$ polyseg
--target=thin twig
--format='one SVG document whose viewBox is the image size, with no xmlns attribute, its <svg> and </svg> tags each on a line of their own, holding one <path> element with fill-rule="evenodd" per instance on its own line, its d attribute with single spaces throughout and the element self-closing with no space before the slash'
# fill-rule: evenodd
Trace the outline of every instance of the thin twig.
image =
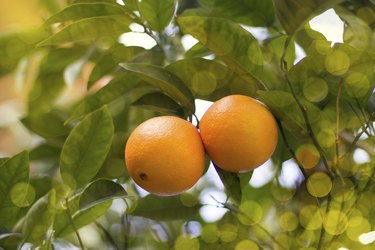
<svg viewBox="0 0 375 250">
<path fill-rule="evenodd" d="M 278 126 L 283 140 L 286 147 L 292 156 L 292 157 L 296 163 L 299 167 L 304 176 L 306 180 L 307 176 L 306 172 L 304 168 L 297 158 L 295 153 L 291 146 L 290 145 L 288 141 L 283 127 L 280 119 L 276 118 L 276 121 Z"/>
<path fill-rule="evenodd" d="M 339 166 L 339 130 L 340 116 L 339 111 L 340 113 L 340 97 L 343 83 L 342 78 L 339 82 L 338 87 L 338 91 L 336 99 L 336 129 L 335 134 L 336 132 L 336 138 L 335 142 L 336 146 L 336 151 L 335 164 L 337 170 Z"/>
<path fill-rule="evenodd" d="M 236 205 L 228 203 L 228 202 L 223 203 L 218 201 L 218 200 L 211 195 L 211 198 L 215 200 L 218 204 L 222 205 L 222 207 L 227 209 L 232 212 L 236 214 L 240 214 L 244 216 L 248 219 L 256 226 L 260 229 L 276 244 L 283 249 L 288 249 L 280 243 L 270 232 L 259 223 L 256 222 L 249 217 L 249 216 L 239 209 L 238 208 Z"/>
<path fill-rule="evenodd" d="M 291 41 L 291 37 L 288 37 L 285 42 L 283 54 L 281 58 L 281 68 L 284 74 L 286 81 L 291 92 L 293 97 L 302 113 L 304 121 L 305 121 L 307 131 L 314 145 L 318 151 L 324 165 L 328 171 L 329 176 L 332 178 L 332 170 L 324 154 L 324 152 L 317 139 L 316 138 L 311 125 L 307 112 L 306 108 L 303 106 L 296 93 L 287 74 L 287 62 L 284 60 L 286 55 L 286 51 Z"/>
<path fill-rule="evenodd" d="M 325 230 L 323 224 L 322 225 L 320 233 L 319 241 L 317 246 L 317 250 L 321 249 L 322 245 L 324 241 L 325 235 Z M 328 214 L 329 210 L 330 210 L 331 202 L 331 196 L 329 195 L 327 199 L 327 204 L 326 208 L 325 215 Z M 324 216 L 322 214 L 322 220 L 324 220 Z"/>
<path fill-rule="evenodd" d="M 100 222 L 95 221 L 95 225 L 103 232 L 106 238 L 111 244 L 114 248 L 115 249 L 119 250 L 120 249 L 117 244 L 113 237 L 112 236 L 104 226 L 99 223 Z"/>
<path fill-rule="evenodd" d="M 84 246 L 83 242 L 77 229 L 72 218 L 72 217 L 69 206 L 68 202 L 68 198 L 65 198 L 66 208 L 67 206 L 66 211 L 67 215 L 74 231 L 76 235 L 80 245 L 81 249 L 87 249 Z"/>
</svg>

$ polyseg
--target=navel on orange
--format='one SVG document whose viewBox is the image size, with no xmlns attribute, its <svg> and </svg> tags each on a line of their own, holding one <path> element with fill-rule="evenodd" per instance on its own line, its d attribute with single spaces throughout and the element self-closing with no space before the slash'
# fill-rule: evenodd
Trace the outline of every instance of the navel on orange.
<svg viewBox="0 0 375 250">
<path fill-rule="evenodd" d="M 151 193 L 165 196 L 178 194 L 192 187 L 202 175 L 205 164 L 205 151 L 198 131 L 195 126 L 187 121 L 177 117 L 169 116 L 158 117 L 152 118 L 139 125 L 131 134 L 126 144 L 125 153 L 125 158 L 127 170 L 134 181 L 141 187 Z"/>
<path fill-rule="evenodd" d="M 200 122 L 200 134 L 207 153 L 211 159 L 216 165 L 224 170 L 231 172 L 243 172 L 251 170 L 259 166 L 268 160 L 276 148 L 278 137 L 277 125 L 272 114 L 264 104 L 250 97 L 241 95 L 229 95 L 215 102 L 206 112 L 203 116 Z"/>
</svg>

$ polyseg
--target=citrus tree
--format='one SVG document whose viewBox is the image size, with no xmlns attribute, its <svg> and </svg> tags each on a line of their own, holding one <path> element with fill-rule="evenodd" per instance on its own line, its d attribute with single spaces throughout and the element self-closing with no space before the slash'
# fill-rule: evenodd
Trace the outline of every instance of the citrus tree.
<svg viewBox="0 0 375 250">
<path fill-rule="evenodd" d="M 375 69 L 375 1 L 371 0 L 189 0 L 126 0 L 122 1 L 108 0 L 42 0 L 39 8 L 44 20 L 43 25 L 0 31 L 0 76 L 4 79 L 14 75 L 12 86 L 18 89 L 23 105 L 19 122 L 33 137 L 31 145 L 0 159 L 0 249 L 216 249 L 374 249 L 369 232 L 375 227 L 374 150 L 374 119 L 375 97 L 372 93 Z M 187 174 L 176 175 L 173 185 L 188 182 L 188 191 L 150 194 L 136 185 L 125 163 L 125 145 L 131 133 L 143 122 L 157 116 L 179 117 L 199 127 L 195 100 L 200 99 L 214 102 L 231 95 L 250 96 L 266 105 L 274 120 L 260 120 L 258 128 L 275 122 L 278 137 L 276 148 L 271 145 L 275 140 L 275 134 L 264 133 L 252 144 L 235 144 L 245 138 L 231 138 L 231 152 L 215 151 L 217 140 L 203 139 L 203 143 L 213 145 L 212 156 L 225 163 L 235 157 L 249 157 L 260 164 L 259 157 L 272 150 L 272 157 L 258 169 L 267 169 L 272 177 L 260 186 L 251 184 L 257 170 L 237 171 L 210 164 L 211 155 L 205 156 L 195 130 L 184 123 L 180 130 L 173 127 L 176 135 L 184 133 L 178 147 L 152 145 L 168 152 L 169 158 L 161 160 L 158 153 L 138 146 L 142 138 L 134 143 L 134 154 L 148 150 L 143 156 L 159 167 L 154 174 L 175 170 L 168 159 L 174 164 L 186 168 Z M 227 129 L 221 130 L 211 124 L 216 117 L 215 111 L 202 125 L 202 135 L 220 136 L 227 131 L 250 128 L 263 116 L 239 104 L 224 119 Z M 344 23 L 343 42 L 333 44 L 320 33 L 310 28 L 309 20 L 331 8 Z M 152 40 L 155 45 L 148 48 L 128 44 L 128 33 Z M 207 220 L 204 212 L 207 207 L 225 212 L 216 220 Z M 194 141 L 193 156 L 182 152 L 189 141 Z M 187 49 L 182 42 L 191 37 L 197 42 Z M 247 155 L 235 152 L 247 152 L 243 145 L 250 145 L 255 148 Z M 202 164 L 198 177 L 189 170 Z M 147 175 L 139 174 L 140 179 L 147 179 Z M 170 168 L 162 169 L 164 161 Z"/>
</svg>

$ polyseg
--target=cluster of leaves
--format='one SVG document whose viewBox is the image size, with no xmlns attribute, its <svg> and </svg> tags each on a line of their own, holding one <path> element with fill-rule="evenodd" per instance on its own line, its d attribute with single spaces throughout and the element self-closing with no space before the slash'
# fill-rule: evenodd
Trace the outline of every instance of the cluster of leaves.
<svg viewBox="0 0 375 250">
<path fill-rule="evenodd" d="M 375 68 L 375 46 L 373 34 L 375 26 L 375 5 L 374 1 L 338 0 L 232 0 L 212 1 L 137 0 L 115 1 L 76 0 L 66 2 L 62 9 L 47 0 L 48 17 L 42 27 L 14 31 L 0 35 L 0 76 L 15 72 L 28 93 L 27 114 L 21 121 L 26 128 L 42 139 L 40 144 L 13 157 L 0 159 L 0 248 L 11 249 L 26 243 L 41 249 L 61 248 L 74 244 L 84 246 L 78 230 L 87 225 L 94 225 L 103 238 L 103 247 L 128 248 L 147 245 L 152 249 L 176 248 L 229 249 L 235 248 L 262 249 L 335 249 L 342 247 L 366 249 L 358 240 L 359 234 L 369 232 L 374 224 L 374 166 L 373 114 L 375 106 L 375 97 L 372 93 Z M 195 111 L 195 99 L 213 101 L 230 94 L 241 94 L 255 97 L 267 104 L 277 118 L 281 139 L 272 160 L 276 174 L 274 180 L 257 190 L 248 183 L 253 173 L 233 174 L 215 168 L 228 194 L 228 201 L 217 201 L 217 205 L 229 210 L 217 223 L 206 223 L 198 212 L 203 205 L 196 196 L 213 185 L 207 182 L 180 196 L 163 198 L 150 195 L 142 197 L 126 173 L 124 163 L 124 141 L 136 125 L 152 116 L 169 114 L 191 119 Z M 307 21 L 331 7 L 344 22 L 344 43 L 331 45 L 322 34 L 311 29 Z M 150 49 L 136 46 L 126 46 L 118 40 L 122 34 L 132 32 L 135 27 L 155 40 L 156 45 Z M 292 188 L 283 187 L 279 181 L 285 163 L 291 159 L 299 166 L 304 177 Z M 309 143 L 318 151 L 319 163 L 312 169 L 306 169 L 295 153 L 297 148 Z M 78 98 L 71 100 L 63 95 L 68 88 L 80 89 L 75 80 L 87 71 L 86 88 Z M 123 198 L 127 206 L 120 216 L 110 209 L 114 198 Z M 181 40 L 187 33 L 199 42 L 185 52 Z M 371 160 L 365 163 L 354 162 L 353 154 L 357 150 L 365 151 Z M 305 52 L 304 58 L 296 63 L 296 43 Z M 257 38 L 251 34 L 254 27 L 261 28 L 264 38 Z"/>
</svg>

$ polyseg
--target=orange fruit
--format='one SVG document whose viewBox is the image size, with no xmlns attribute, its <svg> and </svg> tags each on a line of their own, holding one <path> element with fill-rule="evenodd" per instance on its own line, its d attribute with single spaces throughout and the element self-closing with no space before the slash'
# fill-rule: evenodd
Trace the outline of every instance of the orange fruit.
<svg viewBox="0 0 375 250">
<path fill-rule="evenodd" d="M 241 95 L 229 95 L 217 101 L 206 111 L 201 120 L 199 126 L 202 140 L 207 153 L 211 159 L 216 165 L 224 170 L 231 172 L 243 172 L 251 170 L 259 166 L 269 159 L 276 148 L 278 137 L 277 124 L 272 114 L 264 104 L 250 97 Z"/>
<path fill-rule="evenodd" d="M 131 134 L 126 144 L 125 151 L 125 158 L 127 170 L 134 181 L 141 187 L 151 193 L 163 196 L 175 195 L 184 191 L 190 188 L 196 183 L 203 173 L 205 165 L 205 151 L 198 131 L 196 127 L 187 121 L 177 117 L 169 116 L 162 116 L 149 119 L 138 126 Z"/>
</svg>

